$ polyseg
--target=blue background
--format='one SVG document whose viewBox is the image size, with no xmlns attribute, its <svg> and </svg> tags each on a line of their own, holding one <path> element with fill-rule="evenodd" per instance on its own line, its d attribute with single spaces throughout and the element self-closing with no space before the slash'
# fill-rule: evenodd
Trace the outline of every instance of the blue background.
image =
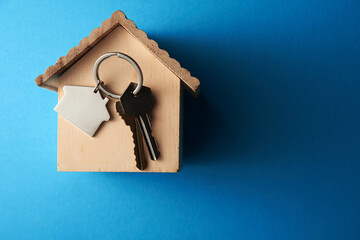
<svg viewBox="0 0 360 240">
<path fill-rule="evenodd" d="M 359 1 L 141 1 L 28 1 L 0 1 L 0 148 L 0 239 L 341 239 L 360 239 L 360 13 Z M 185 93 L 184 138 L 184 168 L 179 174 L 95 173 L 65 173 L 56 171 L 57 131 L 57 116 L 53 109 L 57 102 L 57 93 L 36 87 L 34 79 L 98 26 L 117 9 L 121 9 L 145 31 L 195 76 L 201 80 L 201 95 L 197 100 Z"/>
</svg>

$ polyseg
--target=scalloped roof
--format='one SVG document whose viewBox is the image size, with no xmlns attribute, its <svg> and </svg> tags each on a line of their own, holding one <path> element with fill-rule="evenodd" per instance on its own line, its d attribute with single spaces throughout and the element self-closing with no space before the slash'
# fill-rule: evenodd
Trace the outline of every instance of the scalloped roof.
<svg viewBox="0 0 360 240">
<path fill-rule="evenodd" d="M 180 63 L 169 56 L 168 52 L 159 48 L 158 44 L 155 41 L 148 38 L 145 32 L 137 28 L 134 22 L 128 19 L 122 11 L 115 11 L 110 18 L 105 20 L 101 25 L 101 27 L 94 29 L 89 36 L 82 39 L 78 45 L 69 50 L 66 56 L 60 57 L 55 64 L 47 68 L 44 73 L 38 76 L 35 81 L 38 86 L 57 91 L 57 81 L 58 77 L 99 42 L 115 28 L 120 25 L 139 41 L 153 54 L 170 70 L 178 77 L 180 78 L 187 88 L 189 90 L 196 96 L 199 92 L 200 81 L 197 78 L 193 77 L 187 69 L 181 67 Z"/>
</svg>

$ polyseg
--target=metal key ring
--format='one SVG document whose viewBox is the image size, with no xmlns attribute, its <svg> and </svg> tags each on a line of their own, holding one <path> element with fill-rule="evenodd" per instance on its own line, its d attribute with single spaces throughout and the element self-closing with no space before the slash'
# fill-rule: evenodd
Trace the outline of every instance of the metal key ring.
<svg viewBox="0 0 360 240">
<path fill-rule="evenodd" d="M 97 59 L 94 65 L 93 73 L 95 82 L 96 84 L 96 90 L 99 90 L 103 92 L 106 96 L 117 99 L 120 99 L 121 95 L 115 94 L 106 89 L 102 84 L 102 83 L 99 78 L 98 71 L 100 63 L 106 59 L 112 56 L 116 56 L 129 62 L 135 69 L 137 73 L 138 79 L 138 83 L 133 93 L 136 96 L 140 91 L 142 87 L 143 81 L 142 73 L 137 63 L 130 57 L 129 56 L 122 53 L 116 52 L 111 52 L 103 55 Z"/>
</svg>

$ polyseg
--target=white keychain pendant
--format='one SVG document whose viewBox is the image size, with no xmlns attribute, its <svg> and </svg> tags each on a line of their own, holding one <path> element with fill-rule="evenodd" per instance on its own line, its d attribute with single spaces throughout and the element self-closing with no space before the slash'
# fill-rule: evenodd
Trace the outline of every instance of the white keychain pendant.
<svg viewBox="0 0 360 240">
<path fill-rule="evenodd" d="M 56 106 L 54 110 L 67 120 L 92 137 L 100 125 L 104 121 L 108 121 L 110 117 L 109 113 L 106 107 L 106 105 L 109 99 L 105 98 L 103 99 L 98 91 L 94 92 L 94 87 L 72 86 L 64 86 L 63 88 L 64 94 Z"/>
</svg>

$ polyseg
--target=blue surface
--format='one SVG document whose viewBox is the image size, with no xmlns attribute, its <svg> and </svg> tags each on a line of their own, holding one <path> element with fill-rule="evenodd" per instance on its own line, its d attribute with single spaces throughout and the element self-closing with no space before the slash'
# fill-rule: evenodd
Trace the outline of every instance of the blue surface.
<svg viewBox="0 0 360 240">
<path fill-rule="evenodd" d="M 45 1 L 41 3 L 3 0 L 0 4 L 0 106 L 1 110 L 0 121 L 0 239 L 360 239 L 360 230 L 360 5 L 359 1 L 137 1 Z M 53 92 L 36 87 L 34 79 L 107 18 L 117 9 L 122 10 L 185 67 L 201 80 L 202 95 L 196 100 L 185 93 L 184 140 L 184 167 L 180 174 L 91 173 L 64 173 L 56 171 L 57 115 L 53 110 L 58 96 Z"/>
</svg>

